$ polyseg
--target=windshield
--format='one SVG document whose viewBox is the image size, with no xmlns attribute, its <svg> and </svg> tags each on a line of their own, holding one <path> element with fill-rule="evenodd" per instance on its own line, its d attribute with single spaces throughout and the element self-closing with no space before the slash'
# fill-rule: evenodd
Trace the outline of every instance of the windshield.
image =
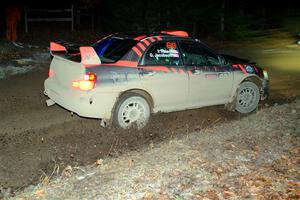
<svg viewBox="0 0 300 200">
<path fill-rule="evenodd" d="M 100 59 L 102 63 L 112 63 L 117 61 L 125 55 L 137 42 L 137 41 L 130 39 L 126 39 L 114 37 L 110 37 L 108 38 L 100 41 L 92 45 Z"/>
</svg>

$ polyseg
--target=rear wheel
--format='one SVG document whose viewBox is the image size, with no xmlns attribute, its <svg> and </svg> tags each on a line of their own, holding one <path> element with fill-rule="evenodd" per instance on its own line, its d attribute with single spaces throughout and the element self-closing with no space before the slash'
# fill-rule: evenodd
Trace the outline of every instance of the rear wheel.
<svg viewBox="0 0 300 200">
<path fill-rule="evenodd" d="M 142 129 L 147 123 L 150 117 L 150 107 L 148 102 L 141 96 L 137 94 L 133 93 L 130 93 L 123 95 L 120 99 L 115 109 L 114 114 L 114 124 L 118 127 L 123 128 L 125 129 L 133 126 L 136 125 L 138 129 Z"/>
<path fill-rule="evenodd" d="M 236 106 L 235 108 L 238 112 L 243 113 L 249 113 L 253 111 L 257 108 L 260 98 L 260 94 L 258 86 L 255 83 L 251 82 L 244 82 L 242 83 L 241 83 L 236 99 Z"/>
</svg>

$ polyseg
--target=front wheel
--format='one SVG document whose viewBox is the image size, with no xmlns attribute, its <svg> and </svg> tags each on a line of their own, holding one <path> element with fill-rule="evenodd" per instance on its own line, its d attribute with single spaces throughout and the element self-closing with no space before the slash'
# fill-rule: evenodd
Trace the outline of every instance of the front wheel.
<svg viewBox="0 0 300 200">
<path fill-rule="evenodd" d="M 238 112 L 243 113 L 249 113 L 253 111 L 257 108 L 260 98 L 260 94 L 258 86 L 255 83 L 251 82 L 243 82 L 241 84 L 237 94 L 236 101 L 236 106 L 235 108 Z"/>
<path fill-rule="evenodd" d="M 148 102 L 141 96 L 133 93 L 130 93 L 123 95 L 120 99 L 115 109 L 114 116 L 114 124 L 118 127 L 126 129 L 134 125 L 136 125 L 138 129 L 142 129 L 147 123 L 150 117 L 150 107 Z"/>
</svg>

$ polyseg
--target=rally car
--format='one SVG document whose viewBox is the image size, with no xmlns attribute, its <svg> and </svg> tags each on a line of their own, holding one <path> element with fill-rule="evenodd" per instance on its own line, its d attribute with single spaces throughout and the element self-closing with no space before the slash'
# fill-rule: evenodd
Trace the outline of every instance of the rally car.
<svg viewBox="0 0 300 200">
<path fill-rule="evenodd" d="M 80 46 L 60 41 L 50 42 L 50 50 L 52 57 L 48 78 L 44 82 L 44 93 L 48 96 L 47 105 L 57 104 L 66 109 L 83 117 L 94 118 L 100 118 L 102 126 L 114 125 L 118 127 L 125 128 L 136 126 L 140 129 L 146 125 L 152 113 L 177 111 L 224 104 L 228 109 L 243 113 L 250 113 L 256 109 L 260 100 L 264 100 L 268 95 L 268 73 L 249 61 L 226 55 L 219 55 L 199 40 L 189 37 L 186 31 L 163 31 L 151 33 L 118 33 L 110 35 L 89 46 Z"/>
</svg>

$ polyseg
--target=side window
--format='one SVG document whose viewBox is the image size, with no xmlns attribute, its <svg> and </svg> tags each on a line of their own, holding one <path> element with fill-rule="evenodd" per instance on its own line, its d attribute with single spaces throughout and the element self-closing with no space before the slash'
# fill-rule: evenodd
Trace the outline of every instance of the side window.
<svg viewBox="0 0 300 200">
<path fill-rule="evenodd" d="M 202 66 L 206 65 L 206 57 L 203 51 L 199 46 L 197 43 L 189 42 L 180 42 L 181 51 L 182 51 L 183 60 L 186 65 L 198 66 Z"/>
<path fill-rule="evenodd" d="M 178 48 L 177 43 L 174 41 L 164 41 L 162 42 L 156 43 L 152 45 L 146 53 L 144 59 L 144 65 L 156 65 L 173 66 L 177 66 L 182 65 Z"/>
<path fill-rule="evenodd" d="M 219 65 L 219 60 L 217 56 L 206 48 L 202 46 L 198 43 L 194 42 L 189 42 L 181 41 L 180 44 L 181 49 L 184 63 L 187 65 L 196 66 L 214 66 Z"/>
<path fill-rule="evenodd" d="M 206 65 L 209 66 L 219 66 L 220 64 L 220 62 L 218 56 L 216 55 L 207 48 L 205 47 L 201 47 L 207 58 L 207 62 Z"/>
</svg>

